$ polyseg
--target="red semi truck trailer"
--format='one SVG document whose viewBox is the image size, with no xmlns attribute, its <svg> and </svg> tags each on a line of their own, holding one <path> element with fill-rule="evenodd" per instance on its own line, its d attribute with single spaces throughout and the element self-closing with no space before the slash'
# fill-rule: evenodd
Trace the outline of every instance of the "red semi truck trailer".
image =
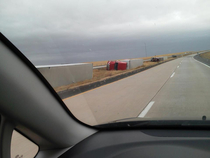
<svg viewBox="0 0 210 158">
<path fill-rule="evenodd" d="M 117 63 L 118 67 L 117 65 L 117 70 L 126 70 L 127 66 L 127 62 L 123 62 L 119 61 Z"/>
<path fill-rule="evenodd" d="M 127 62 L 115 61 L 108 61 L 107 64 L 107 70 L 126 70 L 127 66 Z"/>
</svg>

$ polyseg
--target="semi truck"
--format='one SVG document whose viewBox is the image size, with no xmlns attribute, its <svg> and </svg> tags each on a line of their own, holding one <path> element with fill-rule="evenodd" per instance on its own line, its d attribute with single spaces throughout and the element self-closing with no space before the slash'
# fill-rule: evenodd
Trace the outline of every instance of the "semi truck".
<svg viewBox="0 0 210 158">
<path fill-rule="evenodd" d="M 117 61 L 108 61 L 107 64 L 107 68 L 105 69 L 110 70 L 126 70 L 127 66 L 127 62 Z"/>
</svg>

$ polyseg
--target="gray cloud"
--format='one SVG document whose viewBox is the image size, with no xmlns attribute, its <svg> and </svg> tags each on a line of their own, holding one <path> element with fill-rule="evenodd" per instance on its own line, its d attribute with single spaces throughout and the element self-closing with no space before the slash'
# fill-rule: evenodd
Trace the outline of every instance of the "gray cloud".
<svg viewBox="0 0 210 158">
<path fill-rule="evenodd" d="M 120 50 L 123 52 L 127 49 L 133 49 L 130 47 L 143 47 L 139 51 L 144 51 L 144 42 L 147 42 L 148 47 L 154 45 L 160 47 L 161 42 L 163 46 L 169 43 L 184 41 L 188 43 L 187 47 L 180 43 L 180 49 L 167 48 L 163 53 L 167 51 L 184 51 L 190 48 L 189 41 L 194 41 L 201 40 L 206 41 L 210 35 L 210 11 L 208 7 L 210 5 L 210 1 L 204 0 L 175 0 L 152 0 L 148 1 L 130 0 L 72 0 L 49 1 L 37 0 L 36 1 L 22 0 L 13 1 L 9 0 L 5 0 L 1 3 L 0 18 L 0 30 L 24 52 L 31 55 L 37 53 L 45 53 L 56 52 L 61 54 L 67 50 L 73 54 L 76 52 L 81 53 L 87 52 L 91 48 L 99 53 L 106 50 Z M 198 45 L 197 49 L 207 49 L 207 45 Z M 135 41 L 141 44 L 134 45 Z"/>
</svg>

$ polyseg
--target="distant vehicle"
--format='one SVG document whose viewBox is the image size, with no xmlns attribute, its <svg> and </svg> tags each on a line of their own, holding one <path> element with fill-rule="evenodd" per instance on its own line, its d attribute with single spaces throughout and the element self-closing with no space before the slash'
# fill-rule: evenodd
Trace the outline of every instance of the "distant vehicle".
<svg viewBox="0 0 210 158">
<path fill-rule="evenodd" d="M 110 70 L 126 70 L 127 68 L 127 62 L 117 61 L 108 61 L 107 64 L 107 68 L 105 69 Z"/>
<path fill-rule="evenodd" d="M 173 58 L 176 58 L 178 56 L 176 55 L 172 55 Z"/>
<path fill-rule="evenodd" d="M 152 59 L 151 57 L 151 62 L 159 62 L 161 60 L 159 58 L 153 57 Z"/>
</svg>

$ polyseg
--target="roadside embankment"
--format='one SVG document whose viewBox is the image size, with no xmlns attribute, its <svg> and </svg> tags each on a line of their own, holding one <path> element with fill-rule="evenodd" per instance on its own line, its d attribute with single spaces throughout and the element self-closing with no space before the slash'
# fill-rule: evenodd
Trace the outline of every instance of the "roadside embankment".
<svg viewBox="0 0 210 158">
<path fill-rule="evenodd" d="M 172 58 L 172 55 L 177 55 L 175 56 L 180 57 L 194 53 L 192 52 L 181 52 L 179 53 L 167 54 L 156 56 L 157 57 L 163 57 L 163 61 L 157 62 L 144 61 L 142 66 L 126 70 L 117 70 L 107 71 L 106 68 L 94 69 L 93 70 L 93 75 L 92 79 L 85 80 L 80 82 L 73 83 L 71 84 L 58 87 L 54 88 L 57 93 L 62 94 L 68 92 L 68 96 L 74 95 L 81 92 L 86 91 L 86 90 L 101 86 L 102 85 L 118 80 L 131 75 L 142 71 L 152 67 L 171 60 L 175 59 L 177 58 Z M 102 65 L 107 64 L 107 61 L 99 61 L 95 62 L 92 62 L 90 63 L 94 66 L 98 66 Z M 152 58 L 150 57 L 146 57 L 144 58 L 135 58 L 138 59 L 142 59 L 147 60 Z"/>
<path fill-rule="evenodd" d="M 200 57 L 208 59 L 210 59 L 210 52 L 205 52 L 207 53 L 200 54 Z"/>
<path fill-rule="evenodd" d="M 206 52 L 206 53 L 199 54 L 194 56 L 194 60 L 195 59 L 205 64 L 210 66 L 210 52 Z"/>
<path fill-rule="evenodd" d="M 183 56 L 191 54 L 196 52 L 182 52 L 178 53 L 168 54 L 157 56 L 160 60 L 159 62 L 152 62 L 147 59 L 151 59 L 150 57 L 142 58 L 131 59 L 127 59 L 130 67 L 125 70 L 115 70 L 107 71 L 105 67 L 103 68 L 94 68 L 94 64 L 96 66 L 100 62 L 83 63 L 79 64 L 72 64 L 44 66 L 37 67 L 39 70 L 52 86 L 57 93 L 59 94 L 62 99 L 94 88 L 116 81 L 129 76 L 140 72 L 155 66 Z M 107 61 L 104 61 L 99 64 L 107 64 Z"/>
<path fill-rule="evenodd" d="M 101 69 L 97 69 L 93 70 L 93 77 L 91 80 L 87 80 L 82 82 L 75 83 L 68 86 L 58 87 L 60 88 L 56 89 L 57 92 L 59 96 L 63 99 L 80 93 L 89 90 L 96 88 L 109 83 L 122 79 L 135 74 L 143 71 L 153 67 L 172 60 L 175 58 L 169 58 L 169 59 L 164 61 L 158 62 L 143 62 L 145 63 L 141 66 L 133 69 L 127 70 L 119 70 L 107 71 L 105 68 Z"/>
</svg>

